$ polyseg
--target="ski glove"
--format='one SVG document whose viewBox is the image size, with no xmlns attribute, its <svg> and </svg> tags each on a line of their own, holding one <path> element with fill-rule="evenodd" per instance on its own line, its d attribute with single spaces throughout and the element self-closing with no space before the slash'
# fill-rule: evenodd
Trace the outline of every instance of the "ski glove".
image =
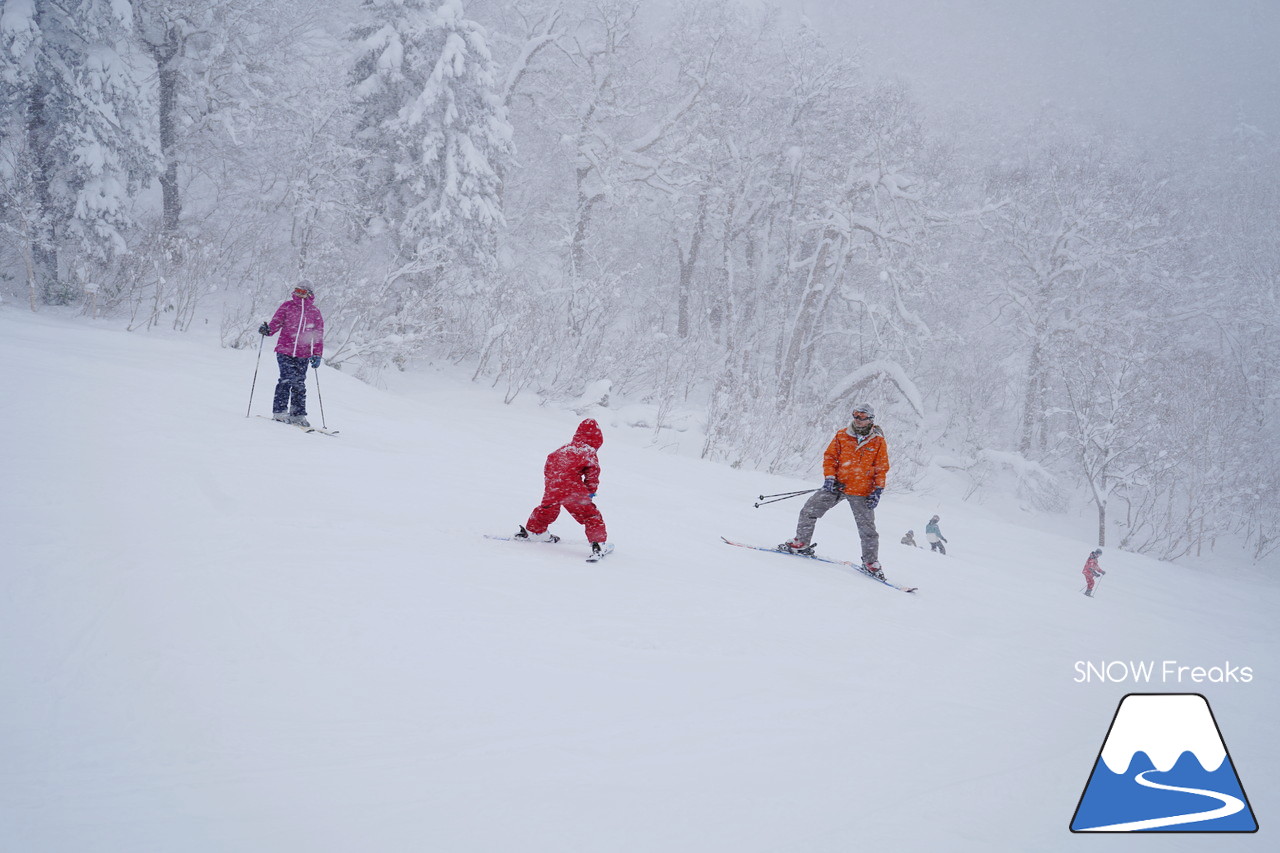
<svg viewBox="0 0 1280 853">
<path fill-rule="evenodd" d="M 259 334 L 264 336 L 268 336 L 271 334 L 268 323 L 263 322 L 258 330 Z"/>
<path fill-rule="evenodd" d="M 870 495 L 866 496 L 866 504 L 868 508 L 874 510 L 878 504 L 880 500 L 883 488 L 875 488 Z"/>
<path fill-rule="evenodd" d="M 839 494 L 842 490 L 839 484 L 834 476 L 829 476 L 824 478 L 822 489 L 828 492 Z"/>
<path fill-rule="evenodd" d="M 310 358 L 310 364 L 312 368 L 318 368 L 321 364 L 321 356 L 314 356 Z"/>
</svg>

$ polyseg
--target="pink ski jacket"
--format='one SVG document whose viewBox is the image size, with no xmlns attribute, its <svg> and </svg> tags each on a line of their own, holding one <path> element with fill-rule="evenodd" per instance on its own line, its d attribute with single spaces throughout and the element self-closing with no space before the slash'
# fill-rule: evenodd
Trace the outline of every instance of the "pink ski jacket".
<svg viewBox="0 0 1280 853">
<path fill-rule="evenodd" d="M 306 358 L 323 355 L 323 337 L 324 327 L 323 318 L 313 299 L 294 296 L 280 305 L 269 324 L 270 334 L 281 333 L 275 349 L 277 353 L 297 358 Z"/>
</svg>

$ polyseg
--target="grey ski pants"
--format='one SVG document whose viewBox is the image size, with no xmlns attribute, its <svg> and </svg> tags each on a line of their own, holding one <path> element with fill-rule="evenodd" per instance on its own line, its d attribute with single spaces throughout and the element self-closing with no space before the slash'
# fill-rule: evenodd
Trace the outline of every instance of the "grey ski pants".
<svg viewBox="0 0 1280 853">
<path fill-rule="evenodd" d="M 811 543 L 817 520 L 842 500 L 847 500 L 853 513 L 861 542 L 863 562 L 867 564 L 878 561 L 878 549 L 879 537 L 875 524 L 874 510 L 868 507 L 864 496 L 838 494 L 820 489 L 812 494 L 801 509 L 797 524 L 796 537 L 800 542 Z"/>
</svg>

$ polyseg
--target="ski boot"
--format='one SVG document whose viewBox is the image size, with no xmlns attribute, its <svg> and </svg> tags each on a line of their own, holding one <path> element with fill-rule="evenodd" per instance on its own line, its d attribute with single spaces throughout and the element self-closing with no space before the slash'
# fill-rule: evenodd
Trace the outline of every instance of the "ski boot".
<svg viewBox="0 0 1280 853">
<path fill-rule="evenodd" d="M 793 539 L 777 546 L 777 550 L 781 552 L 807 556 L 813 556 L 816 543 L 804 543 L 797 539 Z"/>
<path fill-rule="evenodd" d="M 875 578 L 882 581 L 886 580 L 885 576 L 882 570 L 881 565 L 878 561 L 871 561 L 871 562 L 863 564 L 863 569 L 866 573 Z"/>
<path fill-rule="evenodd" d="M 539 534 L 530 533 L 523 525 L 519 525 L 518 533 L 514 534 L 513 539 L 523 541 L 554 543 L 559 542 L 559 537 L 555 535 L 545 531 Z"/>
</svg>

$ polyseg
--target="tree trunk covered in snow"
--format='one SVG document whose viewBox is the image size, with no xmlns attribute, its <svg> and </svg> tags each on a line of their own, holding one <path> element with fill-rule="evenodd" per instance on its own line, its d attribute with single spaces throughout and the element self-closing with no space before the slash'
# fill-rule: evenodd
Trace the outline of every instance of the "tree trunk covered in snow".
<svg viewBox="0 0 1280 853">
<path fill-rule="evenodd" d="M 604 192 L 590 189 L 589 186 L 595 172 L 595 167 L 584 157 L 576 170 L 576 200 L 570 250 L 570 271 L 575 277 L 584 275 L 586 268 L 587 243 L 590 224 L 595 206 L 606 197 Z"/>
<path fill-rule="evenodd" d="M 28 101 L 27 124 L 27 142 L 33 174 L 32 179 L 39 211 L 39 219 L 31 230 L 30 255 L 34 273 L 33 279 L 38 282 L 42 300 L 46 302 L 63 303 L 55 225 L 57 220 L 50 186 L 51 176 L 57 171 L 57 164 L 52 162 L 53 152 L 49 143 L 46 119 L 46 92 L 40 85 L 32 86 Z"/>
<path fill-rule="evenodd" d="M 788 336 L 780 367 L 779 382 L 780 405 L 787 406 L 795 395 L 800 378 L 807 374 L 817 338 L 822 334 L 825 312 L 834 292 L 834 278 L 839 261 L 831 257 L 833 248 L 838 252 L 845 242 L 830 229 L 826 229 L 818 236 L 818 245 L 802 276 L 801 297 Z"/>
<path fill-rule="evenodd" d="M 166 235 L 177 234 L 182 205 L 178 180 L 177 134 L 176 136 L 178 75 L 173 62 L 179 51 L 179 44 L 173 34 L 163 47 L 153 46 L 153 54 L 158 68 L 158 115 L 159 141 L 163 162 L 163 168 L 159 176 L 162 198 L 162 230 Z"/>
<path fill-rule="evenodd" d="M 677 336 L 681 339 L 689 338 L 691 331 L 690 307 L 693 297 L 694 273 L 707 225 L 709 198 L 705 188 L 698 196 L 696 217 L 687 252 L 681 245 L 677 236 L 675 242 L 678 270 L 677 297 Z"/>
<path fill-rule="evenodd" d="M 1098 530 L 1097 543 L 1099 547 L 1106 546 L 1107 502 L 1107 486 L 1105 473 L 1103 473 L 1099 491 L 1096 496 L 1096 502 L 1098 521 Z"/>
<path fill-rule="evenodd" d="M 1043 433 L 1040 426 L 1045 414 L 1046 392 L 1046 363 L 1044 351 L 1043 332 L 1038 329 L 1031 345 L 1031 350 L 1027 365 L 1021 422 L 1019 452 L 1029 458 L 1035 453 L 1043 450 Z"/>
</svg>

